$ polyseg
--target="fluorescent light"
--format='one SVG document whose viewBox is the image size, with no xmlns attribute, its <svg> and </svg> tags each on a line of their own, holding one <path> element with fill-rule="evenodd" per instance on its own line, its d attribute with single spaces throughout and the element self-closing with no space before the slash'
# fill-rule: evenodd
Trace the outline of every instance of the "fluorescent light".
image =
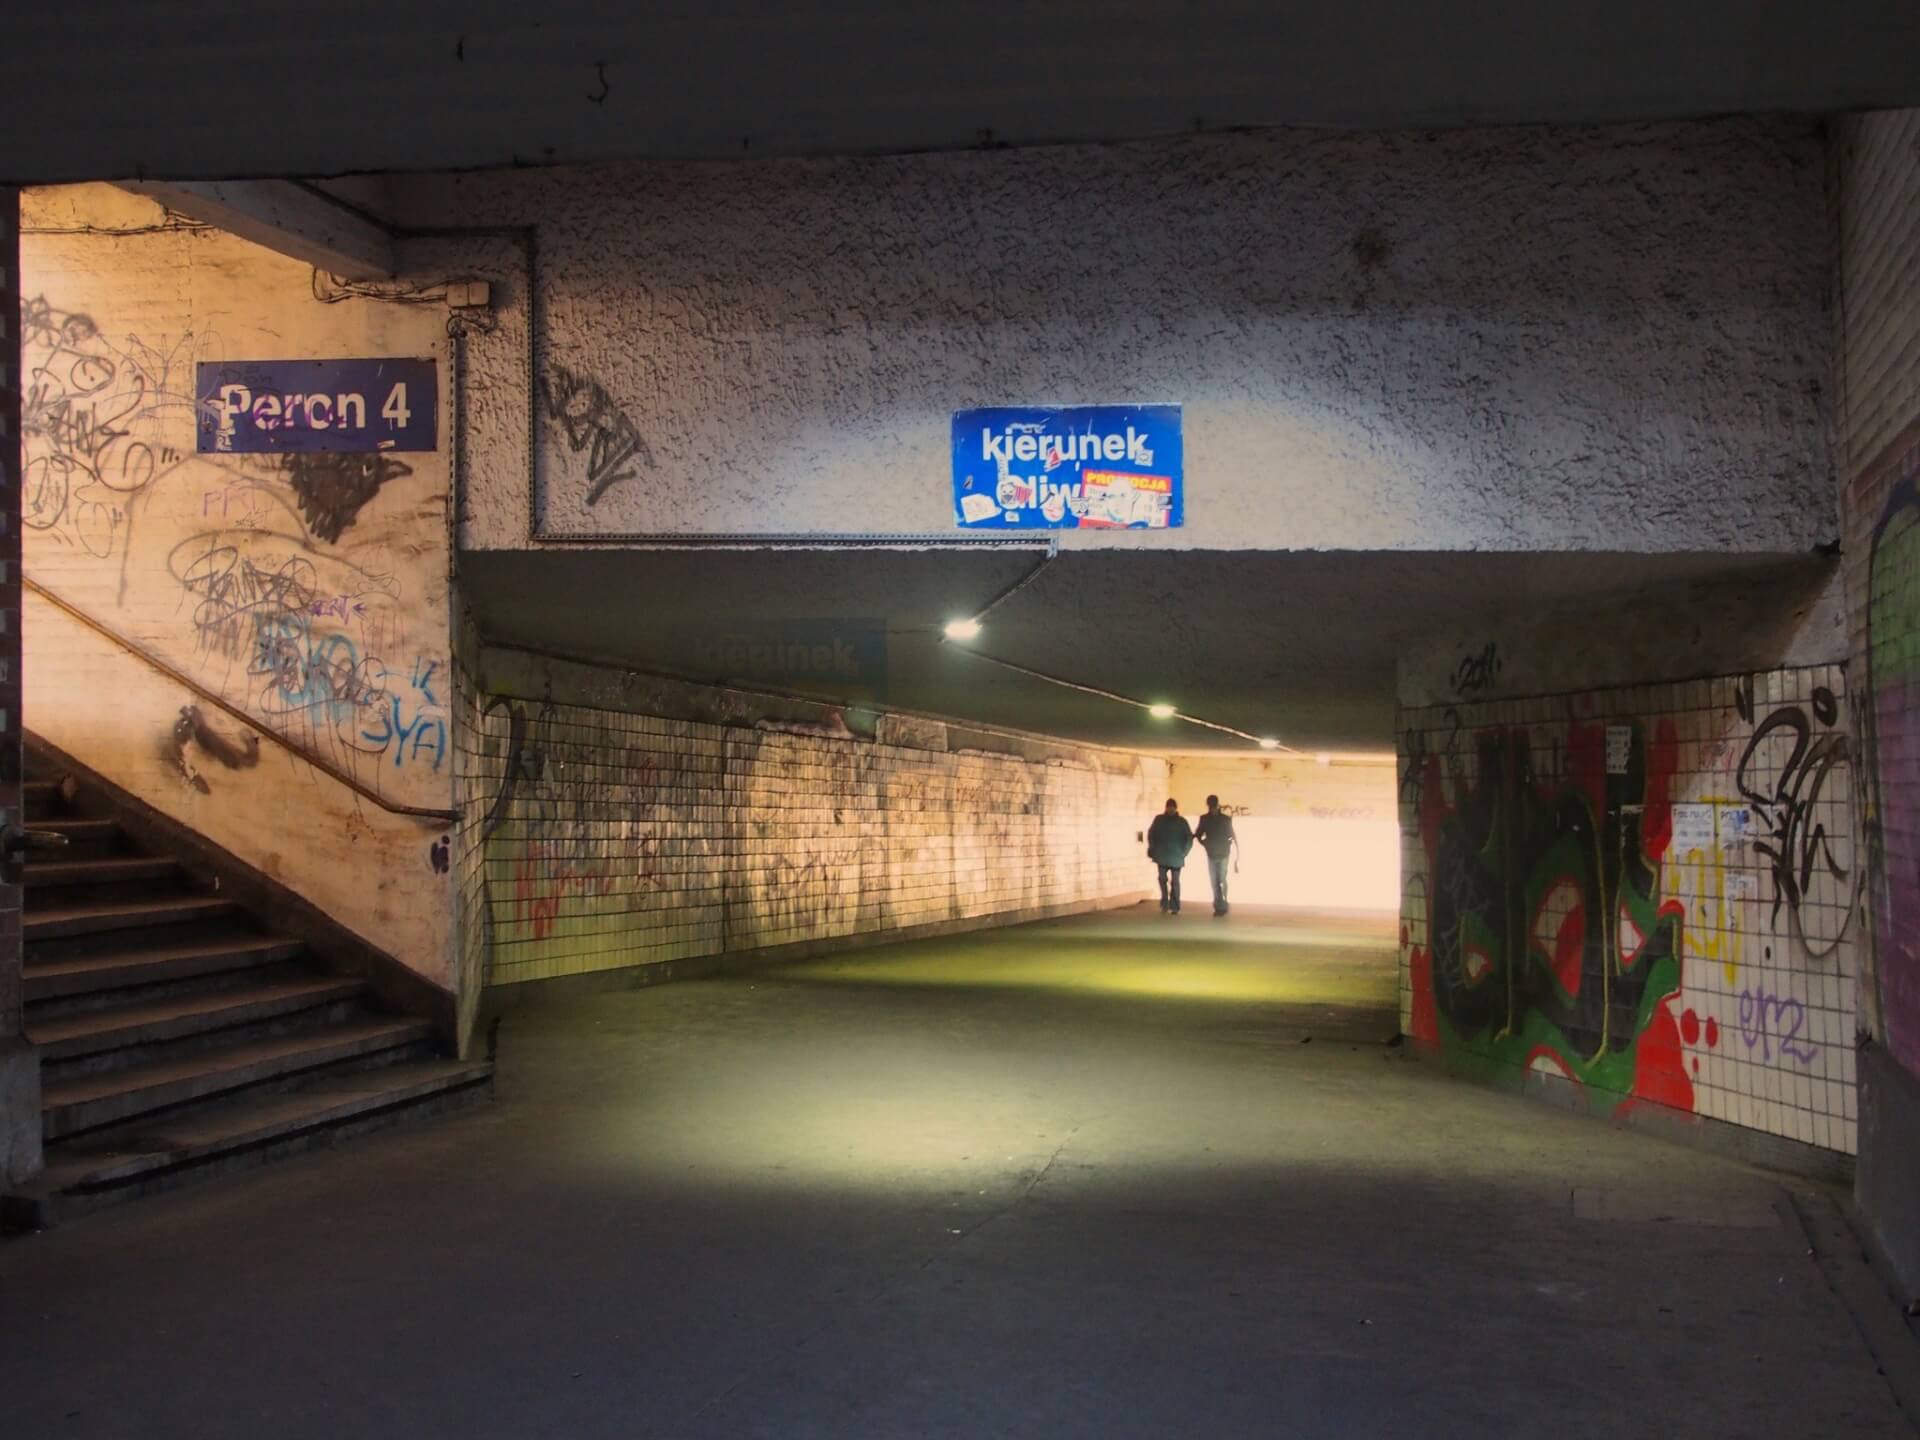
<svg viewBox="0 0 1920 1440">
<path fill-rule="evenodd" d="M 1263 737 L 1258 742 L 1261 749 L 1268 750 L 1275 750 L 1279 748 L 1280 743 L 1277 738 L 1267 737 Z"/>
<path fill-rule="evenodd" d="M 1316 762 L 1321 765 L 1331 765 L 1332 756 L 1326 752 L 1319 752 L 1316 756 Z"/>
<path fill-rule="evenodd" d="M 1176 708 L 1171 704 L 1162 702 L 1149 705 L 1149 714 L 1156 719 L 1172 719 L 1176 713 Z"/>
<path fill-rule="evenodd" d="M 947 638 L 959 641 L 966 641 L 977 637 L 983 627 L 977 619 L 961 618 L 948 621 L 943 629 Z"/>
</svg>

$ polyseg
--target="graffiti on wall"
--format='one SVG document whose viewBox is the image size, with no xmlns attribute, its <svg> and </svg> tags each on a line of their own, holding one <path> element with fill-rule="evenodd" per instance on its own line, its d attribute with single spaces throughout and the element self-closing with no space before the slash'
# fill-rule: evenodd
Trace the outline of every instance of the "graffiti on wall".
<svg viewBox="0 0 1920 1440">
<path fill-rule="evenodd" d="M 105 560 L 125 551 L 134 499 L 186 460 L 191 443 L 177 450 L 148 432 L 155 422 L 183 409 L 190 427 L 193 405 L 191 390 L 173 387 L 179 366 L 175 347 L 160 352 L 129 336 L 125 344 L 110 343 L 90 313 L 57 307 L 42 294 L 24 302 L 20 318 L 22 354 L 22 525 L 51 543 Z"/>
<path fill-rule="evenodd" d="M 1502 665 L 1496 641 L 1488 641 L 1479 652 L 1467 654 L 1460 659 L 1451 676 L 1452 686 L 1456 695 L 1464 696 L 1490 690 L 1497 681 Z"/>
<path fill-rule="evenodd" d="M 1831 691 L 1816 685 L 1811 694 L 1811 712 L 1798 704 L 1784 705 L 1756 723 L 1736 769 L 1736 783 L 1763 829 L 1753 848 L 1766 859 L 1773 883 L 1772 919 L 1778 921 L 1784 908 L 1801 943 L 1818 959 L 1831 954 L 1845 934 L 1858 899 L 1864 873 L 1854 860 L 1850 825 L 1835 823 L 1850 810 L 1853 784 L 1849 736 L 1838 727 L 1838 703 Z M 1742 685 L 1736 700 L 1742 720 L 1755 721 L 1751 688 Z"/>
<path fill-rule="evenodd" d="M 211 787 L 196 761 L 196 757 L 207 757 L 228 770 L 251 769 L 259 763 L 259 736 L 248 733 L 241 742 L 228 740 L 213 729 L 197 705 L 182 706 L 170 730 L 164 751 L 168 765 L 188 787 L 203 795 L 211 793 Z"/>
<path fill-rule="evenodd" d="M 504 885 L 494 888 L 491 863 L 480 868 L 480 902 L 488 918 L 482 940 L 489 966 L 500 925 L 517 927 L 512 938 L 540 942 L 552 937 L 565 914 L 584 913 L 586 902 L 621 891 L 645 893 L 659 890 L 666 882 L 658 864 L 663 846 L 643 817 L 658 778 L 656 763 L 644 755 L 610 767 L 607 754 L 588 744 L 557 738 L 561 712 L 548 703 L 530 720 L 521 704 L 495 695 L 476 708 L 479 729 L 492 729 L 495 716 L 505 717 L 504 751 L 495 787 L 480 815 L 477 840 L 481 851 L 504 871 Z M 614 786 L 620 787 L 630 832 L 615 854 L 597 839 L 592 816 Z M 415 674 L 415 684 L 433 683 L 433 674 Z"/>
<path fill-rule="evenodd" d="M 764 712 L 716 727 L 700 704 L 698 720 L 480 695 L 464 671 L 455 682 L 463 723 L 457 754 L 463 819 L 449 858 L 467 905 L 461 940 L 465 973 L 501 983 L 924 924 L 1137 890 L 1140 877 L 1131 831 L 1148 794 L 1164 794 L 1166 766 L 1141 762 L 1127 773 L 979 751 L 953 752 L 767 729 Z M 750 696 L 759 710 L 780 713 L 785 701 Z"/>
<path fill-rule="evenodd" d="M 1868 750 L 1865 801 L 1875 967 L 1886 1048 L 1911 1072 L 1920 1076 L 1920 935 L 1914 918 L 1920 915 L 1920 767 L 1920 443 L 1910 442 L 1895 455 L 1883 509 L 1872 533 L 1867 581 L 1867 670 L 1862 712 Z"/>
<path fill-rule="evenodd" d="M 153 342 L 93 317 L 107 314 L 40 295 L 22 305 L 26 559 L 43 583 L 119 629 L 148 638 L 160 655 L 304 750 L 398 787 L 445 772 L 449 726 L 434 667 L 444 663 L 445 625 L 438 599 L 409 600 L 406 589 L 440 569 L 412 535 L 423 512 L 397 509 L 370 527 L 372 502 L 415 468 L 386 454 L 196 455 L 193 368 L 224 348 L 218 335 L 184 329 Z M 214 753 L 169 720 L 166 767 L 205 793 L 207 776 L 192 755 Z M 423 610 L 428 629 L 408 633 Z"/>
<path fill-rule="evenodd" d="M 653 454 L 636 426 L 596 379 L 562 365 L 550 365 L 540 384 L 546 418 L 557 426 L 571 454 L 585 456 L 586 504 L 594 505 L 610 488 L 637 475 L 636 462 L 652 468 Z"/>
<path fill-rule="evenodd" d="M 376 453 L 292 453 L 283 454 L 277 458 L 307 526 L 315 538 L 328 545 L 339 541 L 346 528 L 353 525 L 361 510 L 391 481 L 412 474 L 412 466 L 389 455 Z"/>
<path fill-rule="evenodd" d="M 1419 804 L 1420 841 L 1426 853 L 1426 947 L 1413 958 L 1416 1039 L 1437 1045 L 1445 1040 L 1500 1061 L 1552 1072 L 1602 1090 L 1691 1109 L 1691 1091 L 1670 1002 L 1680 989 L 1683 907 L 1661 894 L 1658 871 L 1670 834 L 1670 791 L 1677 745 L 1670 719 L 1648 736 L 1636 727 L 1623 773 L 1610 773 L 1603 725 L 1572 724 L 1554 769 L 1543 768 L 1524 728 L 1487 730 L 1475 738 L 1475 777 L 1449 792 L 1436 756 L 1426 758 Z"/>
<path fill-rule="evenodd" d="M 1838 959 L 1860 888 L 1850 801 L 1850 749 L 1837 696 L 1821 685 L 1797 692 L 1806 698 L 1759 703 L 1751 683 L 1736 688 L 1716 734 L 1684 714 L 1472 725 L 1452 706 L 1402 738 L 1406 861 L 1401 942 L 1413 1040 L 1481 1073 L 1544 1072 L 1577 1084 L 1597 1109 L 1646 1102 L 1694 1111 L 1703 1056 L 1804 1071 L 1821 1063 L 1828 1045 L 1812 977 L 1843 975 Z"/>
</svg>

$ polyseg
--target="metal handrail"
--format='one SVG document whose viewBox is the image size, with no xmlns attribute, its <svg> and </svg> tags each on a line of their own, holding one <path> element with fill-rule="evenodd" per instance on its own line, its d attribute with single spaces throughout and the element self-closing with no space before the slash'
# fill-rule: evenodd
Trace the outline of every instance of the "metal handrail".
<svg viewBox="0 0 1920 1440">
<path fill-rule="evenodd" d="M 293 742 L 152 653 L 23 573 L 21 579 L 22 585 L 91 630 L 128 652 L 210 705 L 389 813 L 455 822 L 461 818 L 457 811 L 407 805 L 391 801 L 341 768 L 296 746 Z"/>
</svg>

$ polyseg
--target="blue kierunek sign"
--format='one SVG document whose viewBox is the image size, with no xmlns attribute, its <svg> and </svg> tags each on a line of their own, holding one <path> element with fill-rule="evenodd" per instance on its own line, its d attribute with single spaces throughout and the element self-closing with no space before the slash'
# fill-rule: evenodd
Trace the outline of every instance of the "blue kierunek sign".
<svg viewBox="0 0 1920 1440">
<path fill-rule="evenodd" d="M 1077 407 L 978 408 L 953 412 L 952 425 L 954 499 L 957 524 L 967 529 L 1056 528 L 1171 528 L 1183 524 L 1183 463 L 1181 409 L 1178 405 L 1100 405 Z"/>
<path fill-rule="evenodd" d="M 198 451 L 208 453 L 431 451 L 436 450 L 438 387 L 434 360 L 412 358 L 199 362 L 196 377 Z"/>
</svg>

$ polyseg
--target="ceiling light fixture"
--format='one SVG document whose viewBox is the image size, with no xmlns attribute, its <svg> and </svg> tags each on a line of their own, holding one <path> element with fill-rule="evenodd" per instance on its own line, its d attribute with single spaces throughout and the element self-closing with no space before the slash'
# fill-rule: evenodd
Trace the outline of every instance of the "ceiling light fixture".
<svg viewBox="0 0 1920 1440">
<path fill-rule="evenodd" d="M 1166 720 L 1179 719 L 1182 723 L 1210 730 L 1268 748 L 1297 753 L 1278 739 L 1264 738 L 1241 729 L 1180 711 L 1169 702 L 1145 702 L 1137 697 L 1082 683 L 969 648 L 961 652 L 977 660 L 1054 686 L 1132 707 L 1145 708 L 1155 719 Z"/>
<path fill-rule="evenodd" d="M 1258 742 L 1260 748 L 1264 750 L 1275 750 L 1279 748 L 1280 743 L 1278 739 L 1271 737 L 1262 737 Z"/>
<path fill-rule="evenodd" d="M 944 628 L 944 634 L 949 640 L 966 641 L 974 639 L 980 634 L 982 627 L 978 619 L 968 618 L 961 618 L 948 621 Z"/>
</svg>

